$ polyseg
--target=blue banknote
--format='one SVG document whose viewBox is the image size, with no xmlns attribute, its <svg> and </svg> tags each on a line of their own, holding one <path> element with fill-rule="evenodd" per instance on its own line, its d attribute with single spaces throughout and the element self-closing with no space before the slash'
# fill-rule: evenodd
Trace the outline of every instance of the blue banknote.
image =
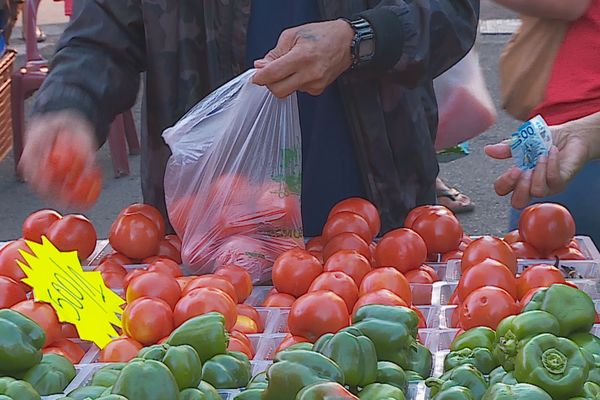
<svg viewBox="0 0 600 400">
<path fill-rule="evenodd" d="M 523 170 L 529 170 L 534 169 L 537 164 L 538 160 L 541 156 L 547 156 L 553 142 L 550 129 L 544 119 L 540 116 L 537 116 L 526 122 L 519 128 L 517 132 L 513 133 L 511 139 L 511 149 L 512 157 L 516 166 Z"/>
</svg>

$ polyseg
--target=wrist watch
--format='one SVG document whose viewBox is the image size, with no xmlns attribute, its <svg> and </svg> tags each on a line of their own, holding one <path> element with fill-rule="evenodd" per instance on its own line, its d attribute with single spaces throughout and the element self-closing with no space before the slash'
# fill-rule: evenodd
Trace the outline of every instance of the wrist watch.
<svg viewBox="0 0 600 400">
<path fill-rule="evenodd" d="M 355 33 L 351 46 L 352 64 L 352 69 L 357 68 L 371 61 L 375 55 L 375 36 L 374 31 L 370 23 L 364 17 L 355 17 L 351 19 L 343 18 L 353 29 Z"/>
</svg>

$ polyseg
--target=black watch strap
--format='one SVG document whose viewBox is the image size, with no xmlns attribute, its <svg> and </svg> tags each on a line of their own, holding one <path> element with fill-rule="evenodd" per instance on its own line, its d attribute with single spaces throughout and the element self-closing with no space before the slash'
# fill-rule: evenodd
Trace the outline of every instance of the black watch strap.
<svg viewBox="0 0 600 400">
<path fill-rule="evenodd" d="M 375 57 L 375 36 L 374 31 L 370 23 L 364 17 L 355 17 L 350 19 L 344 18 L 344 20 L 350 24 L 355 33 L 351 46 L 352 64 L 352 68 L 359 67 L 370 62 Z"/>
</svg>

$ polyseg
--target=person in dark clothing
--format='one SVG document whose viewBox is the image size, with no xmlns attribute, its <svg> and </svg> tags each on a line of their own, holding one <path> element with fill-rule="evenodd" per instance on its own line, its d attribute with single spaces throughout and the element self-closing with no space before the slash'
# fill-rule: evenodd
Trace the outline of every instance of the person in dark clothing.
<svg viewBox="0 0 600 400">
<path fill-rule="evenodd" d="M 24 177 L 41 193 L 61 197 L 61 188 L 46 188 L 40 176 L 49 145 L 60 135 L 67 135 L 92 162 L 97 146 L 105 141 L 111 119 L 134 104 L 140 81 L 140 73 L 145 72 L 145 94 L 142 123 L 142 185 L 144 200 L 166 213 L 163 188 L 164 168 L 170 153 L 160 135 L 208 93 L 250 67 L 257 68 L 253 83 L 266 86 L 279 98 L 298 91 L 303 145 L 303 219 L 306 235 L 319 234 L 330 207 L 347 196 L 367 196 L 381 210 L 384 231 L 402 225 L 406 213 L 417 205 L 436 202 L 435 182 L 438 171 L 434 144 L 437 124 L 437 107 L 431 81 L 461 59 L 471 48 L 475 39 L 480 6 L 478 0 L 406 0 L 362 1 L 308 0 L 298 1 L 240 0 L 224 2 L 215 0 L 174 2 L 134 0 L 90 0 L 81 2 L 59 44 L 48 78 L 39 92 L 21 164 Z"/>
</svg>

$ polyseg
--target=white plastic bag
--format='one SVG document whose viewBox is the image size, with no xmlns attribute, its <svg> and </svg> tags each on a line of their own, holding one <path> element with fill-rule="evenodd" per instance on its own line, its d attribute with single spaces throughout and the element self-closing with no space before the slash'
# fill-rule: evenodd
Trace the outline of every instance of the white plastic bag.
<svg viewBox="0 0 600 400">
<path fill-rule="evenodd" d="M 473 49 L 460 61 L 456 65 L 434 80 L 434 88 L 437 100 L 439 118 L 437 135 L 435 145 L 436 150 L 441 150 L 453 147 L 482 133 L 495 123 L 497 115 L 493 101 L 486 86 L 479 62 L 477 52 Z"/>
<path fill-rule="evenodd" d="M 164 181 L 167 207 L 171 223 L 182 240 L 182 260 L 194 274 L 210 273 L 223 264 L 234 263 L 248 269 L 255 283 L 270 282 L 272 264 L 277 256 L 290 248 L 303 245 L 300 203 L 301 169 L 301 135 L 296 94 L 282 100 L 277 99 L 265 88 L 250 83 L 254 70 L 249 70 L 212 93 L 198 104 L 174 126 L 164 132 L 163 137 L 173 153 L 168 162 Z"/>
</svg>

